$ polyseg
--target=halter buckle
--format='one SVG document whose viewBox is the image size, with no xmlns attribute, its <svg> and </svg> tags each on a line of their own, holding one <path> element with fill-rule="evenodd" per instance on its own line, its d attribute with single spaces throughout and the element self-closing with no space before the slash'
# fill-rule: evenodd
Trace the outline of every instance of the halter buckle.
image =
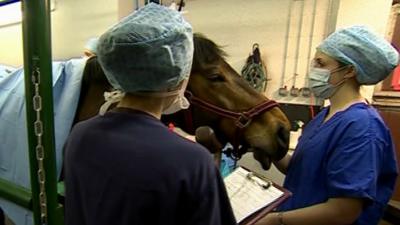
<svg viewBox="0 0 400 225">
<path fill-rule="evenodd" d="M 242 129 L 248 126 L 252 120 L 252 118 L 242 113 L 241 114 L 237 119 L 236 118 L 235 124 L 238 128 Z"/>
</svg>

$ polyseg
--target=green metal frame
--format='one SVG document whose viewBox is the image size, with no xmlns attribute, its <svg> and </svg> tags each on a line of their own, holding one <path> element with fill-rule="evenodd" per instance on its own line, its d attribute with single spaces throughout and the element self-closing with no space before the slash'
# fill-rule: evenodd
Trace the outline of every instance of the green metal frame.
<svg viewBox="0 0 400 225">
<path fill-rule="evenodd" d="M 41 116 L 43 123 L 43 135 L 42 140 L 45 152 L 44 165 L 46 180 L 45 186 L 47 199 L 47 212 L 48 216 L 47 221 L 49 225 L 56 225 L 63 221 L 59 212 L 59 204 L 57 198 L 57 183 L 55 150 L 54 129 L 54 122 L 52 86 L 51 40 L 50 11 L 50 0 L 26 0 L 22 1 L 23 17 L 22 27 L 23 31 L 24 60 L 25 82 L 26 109 L 28 133 L 30 170 L 32 198 L 32 208 L 34 215 L 34 221 L 36 225 L 40 225 L 40 207 L 39 200 L 38 165 L 35 148 L 37 144 L 37 140 L 34 130 L 34 123 L 36 119 L 35 112 L 33 106 L 34 87 L 31 76 L 35 68 L 39 68 L 41 73 L 39 93 L 42 98 L 42 107 Z"/>
<path fill-rule="evenodd" d="M 15 184 L 0 178 L 0 196 L 8 201 L 16 203 L 16 204 L 25 208 L 30 209 L 32 208 L 31 195 L 31 191 L 23 187 L 16 185 Z"/>
<path fill-rule="evenodd" d="M 34 129 L 34 123 L 36 120 L 36 113 L 33 109 L 33 97 L 35 93 L 35 88 L 32 82 L 32 74 L 35 69 L 40 69 L 40 81 L 39 94 L 42 100 L 42 108 L 40 114 L 41 119 L 43 123 L 43 129 L 42 144 L 44 148 L 44 168 L 46 181 L 45 184 L 45 191 L 47 202 L 47 225 L 60 225 L 64 224 L 63 213 L 63 206 L 58 202 L 57 187 L 57 178 L 55 153 L 53 101 L 52 86 L 52 75 L 50 9 L 50 0 L 22 0 L 22 4 L 23 18 L 22 23 L 24 55 L 25 88 L 26 108 L 29 148 L 30 178 L 31 176 L 31 190 L 21 187 L 6 180 L 0 178 L 0 196 L 16 204 L 33 211 L 35 225 L 41 224 L 39 195 L 38 168 L 38 162 L 36 158 L 36 153 L 37 139 Z"/>
</svg>

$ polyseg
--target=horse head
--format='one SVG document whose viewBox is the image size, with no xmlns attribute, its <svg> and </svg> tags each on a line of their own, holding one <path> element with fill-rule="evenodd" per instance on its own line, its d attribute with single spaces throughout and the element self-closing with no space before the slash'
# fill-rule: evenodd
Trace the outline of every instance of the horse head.
<svg viewBox="0 0 400 225">
<path fill-rule="evenodd" d="M 187 97 L 191 103 L 191 107 L 179 117 L 186 118 L 186 125 L 182 124 L 182 120 L 178 120 L 181 124 L 177 124 L 190 133 L 193 133 L 194 128 L 201 126 L 209 126 L 213 128 L 217 135 L 219 140 L 230 143 L 237 147 L 240 145 L 241 149 L 237 156 L 239 157 L 245 152 L 249 151 L 253 152 L 255 159 L 260 162 L 264 169 L 269 169 L 271 160 L 279 160 L 285 155 L 288 149 L 289 133 L 290 126 L 287 118 L 274 101 L 270 100 L 252 88 L 225 60 L 226 53 L 217 45 L 212 41 L 200 34 L 194 34 L 194 56 L 190 79 L 187 90 Z M 188 128 L 188 119 L 190 124 Z"/>
<path fill-rule="evenodd" d="M 161 119 L 165 122 L 173 122 L 186 131 L 193 134 L 195 128 L 202 126 L 209 126 L 213 128 L 221 142 L 229 142 L 235 146 L 241 146 L 241 152 L 235 155 L 238 157 L 245 152 L 252 151 L 256 160 L 260 162 L 264 169 L 268 169 L 272 160 L 277 160 L 283 157 L 287 152 L 290 126 L 286 117 L 275 103 L 253 89 L 225 60 L 226 53 L 212 41 L 200 34 L 194 34 L 194 55 L 192 69 L 186 95 L 191 102 L 191 107 L 187 110 L 183 110 L 172 116 L 165 116 Z M 88 59 L 83 75 L 81 94 L 75 119 L 75 123 L 98 114 L 99 107 L 104 103 L 103 93 L 112 89 L 95 57 Z"/>
</svg>

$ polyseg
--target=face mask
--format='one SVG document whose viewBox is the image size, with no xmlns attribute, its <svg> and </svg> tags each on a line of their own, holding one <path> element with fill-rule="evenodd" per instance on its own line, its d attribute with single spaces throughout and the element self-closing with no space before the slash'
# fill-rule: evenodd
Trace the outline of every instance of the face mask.
<svg viewBox="0 0 400 225">
<path fill-rule="evenodd" d="M 188 79 L 184 79 L 183 83 L 180 90 L 179 91 L 178 95 L 168 107 L 163 110 L 162 114 L 166 115 L 175 113 L 183 109 L 187 109 L 190 105 L 189 101 L 188 101 L 184 95 L 188 83 Z"/>
<path fill-rule="evenodd" d="M 330 70 L 326 69 L 311 67 L 309 74 L 309 86 L 315 95 L 315 96 L 320 98 L 327 99 L 331 97 L 337 91 L 340 86 L 344 83 L 345 79 L 342 80 L 342 81 L 335 85 L 330 84 L 329 81 L 331 74 L 340 70 L 346 67 L 339 68 L 335 70 L 332 72 Z"/>
</svg>

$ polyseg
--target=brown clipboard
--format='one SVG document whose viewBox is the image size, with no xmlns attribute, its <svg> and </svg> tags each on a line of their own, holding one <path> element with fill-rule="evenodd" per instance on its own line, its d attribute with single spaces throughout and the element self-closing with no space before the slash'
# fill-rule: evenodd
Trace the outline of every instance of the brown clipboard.
<svg viewBox="0 0 400 225">
<path fill-rule="evenodd" d="M 260 209 L 254 213 L 250 215 L 238 223 L 238 225 L 252 225 L 256 223 L 259 220 L 275 209 L 291 196 L 292 194 L 291 192 L 284 188 L 271 181 L 267 178 L 266 177 L 254 172 L 252 173 L 262 180 L 267 180 L 272 183 L 273 186 L 283 192 L 283 195 L 281 196 L 271 203 L 263 208 Z M 252 171 L 245 167 L 242 166 L 240 167 L 250 172 L 252 172 Z"/>
</svg>

